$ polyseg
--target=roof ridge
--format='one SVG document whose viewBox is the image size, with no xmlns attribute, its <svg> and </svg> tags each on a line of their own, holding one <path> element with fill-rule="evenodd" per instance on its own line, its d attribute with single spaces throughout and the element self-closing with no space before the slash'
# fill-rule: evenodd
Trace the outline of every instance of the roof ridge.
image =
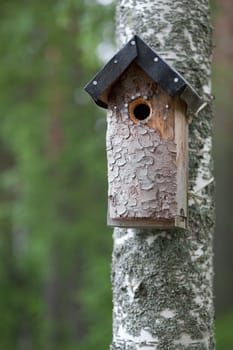
<svg viewBox="0 0 233 350">
<path fill-rule="evenodd" d="M 108 93 L 112 86 L 129 66 L 134 60 L 140 68 L 142 68 L 149 77 L 163 88 L 170 96 L 174 97 L 178 96 L 185 101 L 192 114 L 197 114 L 204 104 L 201 98 L 193 88 L 177 70 L 170 65 L 154 50 L 147 45 L 138 35 L 134 35 L 105 65 L 91 80 L 85 87 L 85 89 L 90 95 L 92 97 L 96 104 L 104 108 L 108 108 L 108 100 L 107 102 Z"/>
</svg>

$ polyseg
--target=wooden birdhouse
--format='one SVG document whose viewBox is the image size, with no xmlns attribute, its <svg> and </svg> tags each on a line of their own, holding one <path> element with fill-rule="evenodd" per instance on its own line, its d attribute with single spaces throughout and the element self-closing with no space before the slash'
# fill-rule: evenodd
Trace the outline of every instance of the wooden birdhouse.
<svg viewBox="0 0 233 350">
<path fill-rule="evenodd" d="M 112 226 L 133 227 L 155 227 L 162 228 L 187 227 L 188 140 L 187 110 L 196 114 L 203 104 L 200 98 L 184 78 L 144 42 L 138 36 L 134 36 L 105 66 L 88 84 L 85 88 L 97 105 L 107 109 L 107 138 L 108 180 L 108 225 Z"/>
</svg>

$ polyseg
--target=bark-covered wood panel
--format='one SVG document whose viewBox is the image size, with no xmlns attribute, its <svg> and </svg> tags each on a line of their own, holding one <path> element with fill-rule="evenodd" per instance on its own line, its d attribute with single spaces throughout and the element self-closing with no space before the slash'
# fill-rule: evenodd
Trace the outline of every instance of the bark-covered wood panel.
<svg viewBox="0 0 233 350">
<path fill-rule="evenodd" d="M 177 182 L 176 147 L 174 135 L 174 100 L 154 82 L 136 65 L 131 65 L 115 84 L 108 98 L 109 107 L 108 116 L 107 145 L 109 192 L 109 217 L 114 220 L 118 219 L 123 226 L 139 225 L 142 218 L 144 226 L 166 226 L 174 225 L 174 220 L 177 214 Z M 146 119 L 137 119 L 131 116 L 134 108 L 145 103 L 150 107 L 150 113 Z"/>
</svg>

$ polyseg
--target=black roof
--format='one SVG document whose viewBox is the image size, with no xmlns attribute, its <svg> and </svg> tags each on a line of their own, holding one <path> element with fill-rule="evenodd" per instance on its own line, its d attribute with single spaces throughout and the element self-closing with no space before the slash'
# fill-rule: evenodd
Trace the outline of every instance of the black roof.
<svg viewBox="0 0 233 350">
<path fill-rule="evenodd" d="M 132 62 L 134 62 L 146 72 L 150 78 L 160 85 L 169 95 L 173 97 L 180 96 L 187 104 L 189 110 L 195 114 L 202 108 L 204 104 L 201 98 L 196 92 L 188 83 L 181 74 L 180 74 L 173 68 L 153 50 L 139 37 L 136 34 L 124 47 L 113 56 L 110 60 L 93 78 L 85 87 L 85 89 L 90 95 L 92 97 L 96 104 L 104 108 L 107 108 L 107 95 L 111 87 Z"/>
</svg>

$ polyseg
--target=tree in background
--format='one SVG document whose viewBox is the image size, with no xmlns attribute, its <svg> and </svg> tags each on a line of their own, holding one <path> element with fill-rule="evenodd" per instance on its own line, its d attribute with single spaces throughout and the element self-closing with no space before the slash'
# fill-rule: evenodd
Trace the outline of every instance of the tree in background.
<svg viewBox="0 0 233 350">
<path fill-rule="evenodd" d="M 205 349 L 211 350 L 215 349 L 213 319 L 213 301 L 212 280 L 213 276 L 212 259 L 212 245 L 214 226 L 214 187 L 212 163 L 212 111 L 210 99 L 210 70 L 212 46 L 211 41 L 211 28 L 209 16 L 209 1 L 205 0 L 197 3 L 182 1 L 170 1 L 162 2 L 151 0 L 126 1 L 120 0 L 117 3 L 117 26 L 116 35 L 119 46 L 126 43 L 134 34 L 138 34 L 181 73 L 209 103 L 203 112 L 190 123 L 189 146 L 189 161 L 190 165 L 189 178 L 189 230 L 166 231 L 116 228 L 114 232 L 114 245 L 112 270 L 114 311 L 113 316 L 113 335 L 112 350 L 135 349 Z"/>
<path fill-rule="evenodd" d="M 216 97 L 215 104 L 215 124 L 214 143 L 216 182 L 217 224 L 215 238 L 215 293 L 216 297 L 215 301 L 217 318 L 216 325 L 217 349 L 224 350 L 231 350 L 233 346 L 233 335 L 232 331 L 233 319 L 233 312 L 232 297 L 233 293 L 232 264 L 233 223 L 232 218 L 232 209 L 233 205 L 231 191 L 231 186 L 233 174 L 233 170 L 232 161 L 233 153 L 232 132 L 233 128 L 232 117 L 232 109 L 233 73 L 232 69 L 233 53 L 233 24 L 232 20 L 233 6 L 233 2 L 228 0 L 213 0 L 212 4 L 215 32 L 215 41 L 213 75 L 213 90 Z"/>
<path fill-rule="evenodd" d="M 232 302 L 233 288 L 233 279 L 228 277 L 232 275 L 231 271 L 232 261 L 233 226 L 232 217 L 232 212 L 233 204 L 232 197 L 229 193 L 229 189 L 231 185 L 233 174 L 232 158 L 233 154 L 232 131 L 233 127 L 232 118 L 232 102 L 233 80 L 232 64 L 233 60 L 233 23 L 232 19 L 233 7 L 233 2 L 226 0 L 219 0 L 215 2 L 214 12 L 215 24 L 215 41 L 216 47 L 214 53 L 214 91 L 216 98 L 215 126 L 216 124 L 215 141 L 216 175 L 217 179 L 216 195 L 217 201 L 217 224 L 215 242 L 215 270 L 216 274 L 215 281 L 215 286 L 217 297 L 217 312 L 227 311 Z"/>
<path fill-rule="evenodd" d="M 0 209 L 1 255 L 0 278 L 0 348 L 6 350 L 20 349 L 25 350 L 34 349 L 93 349 L 106 347 L 110 340 L 111 326 L 109 311 L 111 307 L 109 277 L 109 252 L 110 236 L 106 234 L 105 216 L 101 214 L 106 210 L 104 198 L 106 191 L 104 142 L 105 116 L 97 113 L 92 109 L 83 91 L 87 71 L 96 70 L 99 62 L 95 49 L 97 41 L 109 41 L 111 36 L 111 24 L 108 19 L 112 8 L 100 6 L 96 1 L 63 0 L 42 2 L 12 1 L 2 1 L 0 8 L 0 39 L 2 52 L 0 77 L 1 91 L 0 113 L 1 119 L 0 138 L 1 148 L 0 161 L 1 165 L 0 182 L 1 186 Z M 97 322 L 100 316 L 103 323 Z"/>
</svg>

